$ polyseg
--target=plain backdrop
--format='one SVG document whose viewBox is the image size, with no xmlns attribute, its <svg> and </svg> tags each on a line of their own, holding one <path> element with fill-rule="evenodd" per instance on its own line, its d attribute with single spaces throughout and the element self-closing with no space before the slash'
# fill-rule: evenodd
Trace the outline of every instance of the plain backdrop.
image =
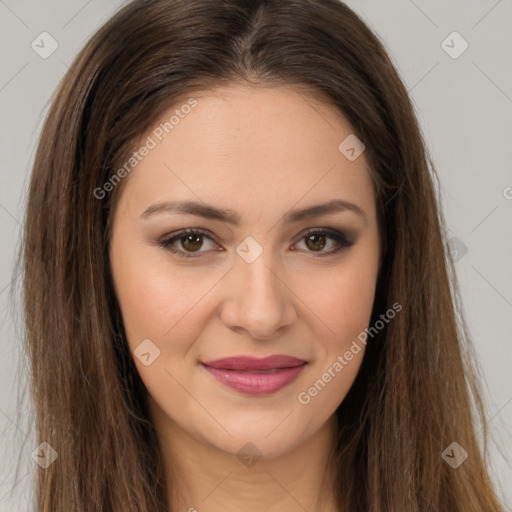
<svg viewBox="0 0 512 512">
<path fill-rule="evenodd" d="M 512 228 L 512 0 L 506 0 L 413 0 L 352 0 L 347 3 L 364 19 L 383 41 L 411 94 L 425 138 L 439 175 L 442 199 L 453 249 L 457 251 L 457 270 L 466 315 L 487 388 L 488 423 L 494 438 L 490 454 L 492 471 L 510 510 L 512 499 L 512 338 Z M 30 455 L 36 447 L 29 430 L 31 420 L 27 398 L 27 369 L 20 353 L 21 304 L 11 301 L 13 266 L 21 232 L 28 180 L 38 135 L 54 89 L 85 42 L 124 2 L 114 0 L 0 0 L 0 231 L 0 300 L 1 314 L 0 349 L 0 511 L 31 511 L 32 477 L 36 466 Z"/>
</svg>

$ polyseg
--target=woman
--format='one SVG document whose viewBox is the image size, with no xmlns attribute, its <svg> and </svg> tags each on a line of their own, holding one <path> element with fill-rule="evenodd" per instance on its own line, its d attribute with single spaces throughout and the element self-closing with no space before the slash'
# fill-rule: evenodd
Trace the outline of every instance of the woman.
<svg viewBox="0 0 512 512">
<path fill-rule="evenodd" d="M 58 454 L 38 472 L 37 499 L 40 511 L 280 510 L 351 511 L 500 511 L 477 439 L 470 395 L 483 419 L 483 410 L 461 325 L 452 262 L 448 259 L 443 219 L 433 182 L 434 175 L 407 92 L 379 40 L 347 6 L 335 0 L 218 0 L 148 0 L 129 3 L 91 38 L 60 85 L 42 132 L 31 180 L 24 245 L 24 281 L 27 345 L 33 368 L 33 395 L 43 456 Z"/>
</svg>

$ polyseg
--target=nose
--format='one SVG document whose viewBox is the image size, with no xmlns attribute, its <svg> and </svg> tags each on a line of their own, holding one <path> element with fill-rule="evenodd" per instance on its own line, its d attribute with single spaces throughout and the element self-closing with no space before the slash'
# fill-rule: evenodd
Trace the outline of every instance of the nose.
<svg viewBox="0 0 512 512">
<path fill-rule="evenodd" d="M 221 319 L 226 326 L 240 334 L 245 334 L 255 339 L 268 339 L 283 331 L 296 320 L 296 311 L 294 303 L 294 294 L 288 286 L 285 279 L 272 269 L 271 261 L 265 257 L 265 250 L 254 262 L 248 263 L 241 258 L 236 259 L 233 270 L 229 274 L 229 280 L 223 284 L 226 286 L 225 297 L 221 313 Z"/>
</svg>

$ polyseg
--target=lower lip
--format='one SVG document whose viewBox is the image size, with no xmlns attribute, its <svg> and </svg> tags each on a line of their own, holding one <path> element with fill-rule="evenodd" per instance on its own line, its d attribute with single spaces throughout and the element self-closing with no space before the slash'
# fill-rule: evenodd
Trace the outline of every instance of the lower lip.
<svg viewBox="0 0 512 512">
<path fill-rule="evenodd" d="M 307 364 L 306 363 L 296 367 L 282 368 L 272 373 L 258 373 L 247 371 L 241 371 L 218 369 L 203 365 L 215 378 L 223 384 L 239 392 L 258 396 L 271 394 L 280 390 L 295 380 Z"/>
</svg>

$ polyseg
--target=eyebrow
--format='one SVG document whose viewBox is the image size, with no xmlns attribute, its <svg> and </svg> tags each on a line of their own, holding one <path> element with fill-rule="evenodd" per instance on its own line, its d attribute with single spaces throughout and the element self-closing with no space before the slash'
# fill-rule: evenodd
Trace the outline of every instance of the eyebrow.
<svg viewBox="0 0 512 512">
<path fill-rule="evenodd" d="M 217 220 L 234 225 L 239 225 L 242 217 L 236 212 L 232 210 L 219 208 L 209 205 L 192 201 L 171 201 L 156 203 L 147 208 L 140 216 L 144 219 L 156 213 L 166 213 L 189 214 L 213 220 Z M 364 210 L 355 204 L 341 199 L 336 199 L 330 201 L 310 206 L 305 208 L 292 210 L 286 213 L 283 218 L 283 222 L 289 224 L 298 222 L 306 219 L 318 217 L 334 213 L 348 211 L 355 213 L 367 222 L 367 216 Z"/>
</svg>

